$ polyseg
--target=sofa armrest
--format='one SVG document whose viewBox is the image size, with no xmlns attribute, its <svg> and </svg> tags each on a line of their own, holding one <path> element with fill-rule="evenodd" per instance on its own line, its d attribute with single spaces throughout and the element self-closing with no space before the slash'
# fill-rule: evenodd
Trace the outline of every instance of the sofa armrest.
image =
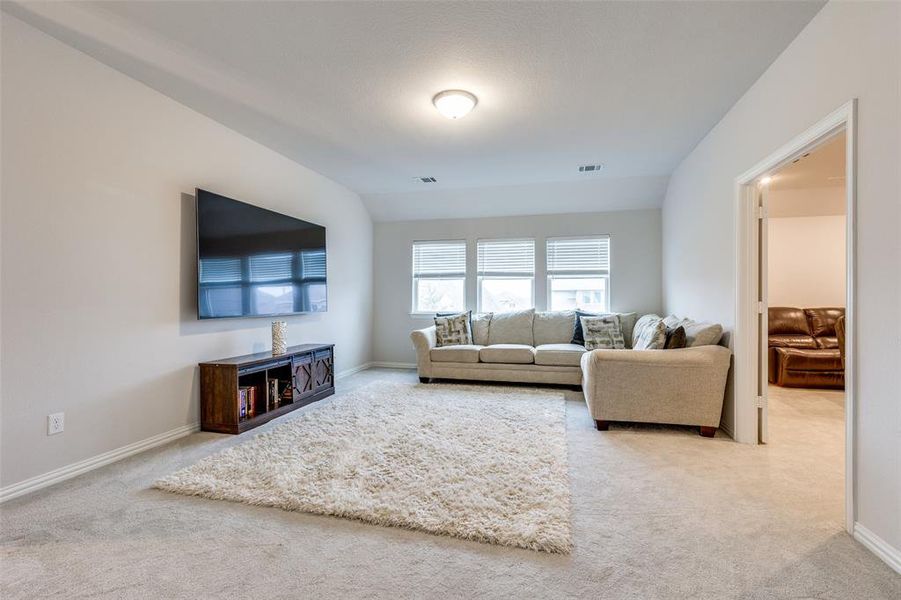
<svg viewBox="0 0 901 600">
<path fill-rule="evenodd" d="M 583 389 L 593 419 L 607 421 L 627 421 L 684 424 L 719 427 L 726 380 L 730 364 L 731 350 L 720 346 L 700 346 L 673 350 L 593 350 L 582 357 Z"/>
<path fill-rule="evenodd" d="M 433 325 L 429 327 L 411 332 L 410 337 L 414 345 L 417 356 L 417 368 L 419 377 L 431 377 L 431 363 L 430 352 L 437 344 L 436 327 Z"/>
</svg>

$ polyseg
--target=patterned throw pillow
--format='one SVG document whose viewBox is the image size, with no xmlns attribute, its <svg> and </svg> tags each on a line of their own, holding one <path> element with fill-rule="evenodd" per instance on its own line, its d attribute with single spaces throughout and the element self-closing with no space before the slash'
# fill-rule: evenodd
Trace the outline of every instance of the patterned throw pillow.
<svg viewBox="0 0 901 600">
<path fill-rule="evenodd" d="M 580 317 L 584 339 L 584 345 L 587 350 L 604 349 L 624 349 L 625 345 L 623 335 L 620 326 L 619 318 L 616 314 L 606 316 L 596 317 L 586 316 Z"/>
<path fill-rule="evenodd" d="M 472 334 L 470 326 L 471 318 L 471 311 L 467 311 L 456 315 L 451 316 L 435 317 L 436 335 L 437 346 L 462 345 L 472 345 Z"/>
<path fill-rule="evenodd" d="M 687 341 L 685 329 L 682 325 L 677 327 L 667 329 L 666 338 L 664 349 L 676 349 L 685 348 L 687 345 Z"/>
<path fill-rule="evenodd" d="M 574 322 L 573 335 L 571 342 L 573 344 L 580 345 L 584 345 L 585 341 L 581 319 L 584 317 L 595 317 L 606 316 L 610 313 L 594 313 L 583 311 L 579 309 L 576 309 Z"/>
<path fill-rule="evenodd" d="M 666 341 L 666 334 L 667 328 L 662 319 L 657 315 L 645 315 L 638 320 L 633 331 L 633 349 L 638 350 L 664 349 Z"/>
</svg>

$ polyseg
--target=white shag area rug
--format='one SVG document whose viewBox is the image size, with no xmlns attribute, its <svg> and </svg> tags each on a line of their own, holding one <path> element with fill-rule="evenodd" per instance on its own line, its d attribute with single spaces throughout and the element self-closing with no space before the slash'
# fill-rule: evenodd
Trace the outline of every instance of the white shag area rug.
<svg viewBox="0 0 901 600">
<path fill-rule="evenodd" d="M 239 445 L 206 458 L 155 483 L 153 487 L 177 493 L 360 520 L 369 523 L 420 530 L 436 534 L 555 553 L 569 553 L 572 548 L 564 398 L 560 391 L 446 384 L 418 385 L 380 381 L 294 413 L 297 417 Z"/>
</svg>

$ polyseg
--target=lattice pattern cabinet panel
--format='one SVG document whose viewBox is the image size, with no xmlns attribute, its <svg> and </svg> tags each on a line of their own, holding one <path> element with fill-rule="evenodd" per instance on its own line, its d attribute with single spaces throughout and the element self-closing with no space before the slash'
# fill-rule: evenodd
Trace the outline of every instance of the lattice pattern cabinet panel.
<svg viewBox="0 0 901 600">
<path fill-rule="evenodd" d="M 333 353 L 331 348 L 315 352 L 314 357 L 315 386 L 317 390 L 332 387 L 334 383 L 333 362 Z"/>
</svg>

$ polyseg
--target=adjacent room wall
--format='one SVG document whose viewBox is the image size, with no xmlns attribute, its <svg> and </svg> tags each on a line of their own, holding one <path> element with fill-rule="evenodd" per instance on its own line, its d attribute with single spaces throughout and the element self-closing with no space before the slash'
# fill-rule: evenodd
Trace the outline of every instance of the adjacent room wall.
<svg viewBox="0 0 901 600">
<path fill-rule="evenodd" d="M 411 330 L 428 326 L 432 321 L 427 317 L 412 315 L 412 243 L 416 240 L 466 239 L 469 243 L 467 248 L 468 282 L 474 281 L 476 239 L 533 237 L 536 242 L 536 309 L 546 309 L 546 294 L 545 241 L 546 237 L 609 234 L 611 238 L 611 304 L 614 311 L 659 312 L 661 302 L 660 209 L 557 215 L 545 215 L 496 218 L 381 222 L 375 224 L 375 320 L 373 357 L 376 362 L 410 364 L 415 362 L 415 354 L 409 336 Z M 468 286 L 469 308 L 475 310 L 475 291 Z"/>
<path fill-rule="evenodd" d="M 857 340 L 856 488 L 858 524 L 887 546 L 901 565 L 901 405 L 898 394 L 901 389 L 901 320 L 896 318 L 901 301 L 901 174 L 901 81 L 901 3 L 858 3 L 830 2 L 674 172 L 663 207 L 664 302 L 667 311 L 723 322 L 731 330 L 735 321 L 735 179 L 771 153 L 851 99 L 858 98 L 857 172 Z M 732 424 L 732 397 L 727 397 L 725 422 Z"/>
<path fill-rule="evenodd" d="M 199 421 L 197 362 L 270 349 L 270 319 L 197 321 L 195 317 L 195 269 L 193 193 L 195 185 L 328 226 L 329 313 L 288 318 L 290 343 L 335 342 L 338 373 L 370 361 L 372 301 L 372 223 L 357 194 L 234 132 L 5 14 L 2 20 L 2 324 L 2 487 Z M 47 414 L 65 411 L 65 433 L 46 436 Z"/>
<path fill-rule="evenodd" d="M 770 306 L 823 307 L 845 307 L 845 263 L 845 234 L 846 220 L 844 216 L 812 216 L 804 217 L 770 218 L 768 230 L 768 301 Z"/>
</svg>

